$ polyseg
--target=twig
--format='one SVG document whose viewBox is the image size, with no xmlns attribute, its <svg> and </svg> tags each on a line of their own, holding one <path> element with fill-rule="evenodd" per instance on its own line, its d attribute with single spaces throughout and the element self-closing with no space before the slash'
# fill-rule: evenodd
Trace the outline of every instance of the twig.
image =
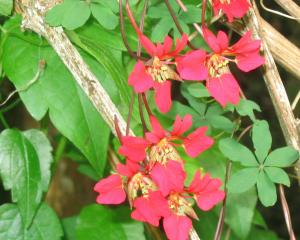
<svg viewBox="0 0 300 240">
<path fill-rule="evenodd" d="M 290 236 L 290 240 L 296 240 L 296 238 L 293 229 L 291 219 L 290 213 L 287 201 L 286 200 L 283 186 L 280 184 L 278 188 L 279 188 L 279 191 L 281 203 L 283 210 L 286 223 L 288 231 Z"/>
<path fill-rule="evenodd" d="M 173 9 L 172 8 L 172 7 L 169 2 L 169 0 L 165 0 L 165 5 L 166 5 L 169 12 L 177 28 L 181 35 L 182 34 L 184 33 L 184 32 L 181 26 Z M 191 49 L 196 49 L 196 48 L 192 43 L 188 41 L 188 44 Z"/>
<path fill-rule="evenodd" d="M 296 110 L 295 109 L 300 99 L 300 92 L 299 90 L 292 104 L 292 110 Z"/>
</svg>

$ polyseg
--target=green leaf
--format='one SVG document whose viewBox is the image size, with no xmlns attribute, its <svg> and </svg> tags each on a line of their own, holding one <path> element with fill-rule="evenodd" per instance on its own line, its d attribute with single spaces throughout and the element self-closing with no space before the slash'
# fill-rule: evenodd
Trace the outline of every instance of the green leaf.
<svg viewBox="0 0 300 240">
<path fill-rule="evenodd" d="M 41 185 L 42 191 L 46 192 L 48 190 L 48 186 L 51 178 L 51 163 L 53 162 L 52 151 L 52 147 L 49 141 L 43 132 L 40 131 L 36 129 L 32 129 L 24 132 L 24 136 L 30 141 L 34 148 L 38 156 L 41 172 Z"/>
<path fill-rule="evenodd" d="M 265 167 L 264 170 L 272 182 L 285 185 L 289 187 L 290 185 L 290 181 L 289 177 L 285 171 L 280 168 L 276 167 Z"/>
<path fill-rule="evenodd" d="M 63 233 L 61 225 L 59 220 L 55 212 L 47 204 L 43 203 L 40 207 L 35 217 L 32 225 L 26 234 L 26 240 L 60 240 L 63 235 Z"/>
<path fill-rule="evenodd" d="M 72 217 L 65 218 L 62 220 L 62 224 L 64 232 L 64 240 L 76 240 L 76 226 L 77 216 L 74 216 Z"/>
<path fill-rule="evenodd" d="M 256 120 L 254 113 L 254 110 L 261 112 L 261 110 L 259 106 L 254 102 L 249 100 L 241 99 L 239 103 L 236 107 L 237 112 L 242 116 L 249 116 L 253 122 Z"/>
<path fill-rule="evenodd" d="M 0 239 L 11 240 L 60 240 L 63 234 L 61 226 L 59 220 L 56 215 L 54 211 L 44 203 L 43 203 L 38 210 L 29 229 L 25 228 L 21 220 L 21 216 L 17 205 L 13 204 L 5 204 L 0 207 Z"/>
<path fill-rule="evenodd" d="M 2 132 L 0 136 L 0 173 L 5 189 L 9 190 L 10 189 L 12 193 L 12 201 L 18 204 L 23 221 L 26 227 L 30 225 L 34 215 L 42 196 L 41 185 L 40 187 L 41 176 L 38 156 L 32 144 L 19 131 L 9 129 Z"/>
<path fill-rule="evenodd" d="M 77 84 L 68 70 L 61 61 L 51 47 L 39 47 L 21 39 L 12 36 L 7 38 L 4 48 L 3 59 L 3 68 L 8 77 L 13 83 L 18 90 L 24 88 L 33 78 L 37 73 L 38 64 L 41 59 L 45 59 L 46 67 L 44 71 L 40 76 L 35 84 L 31 85 L 26 91 L 20 92 L 20 96 L 28 111 L 37 120 L 41 120 L 48 110 L 50 118 L 55 127 L 77 147 L 79 148 L 94 168 L 99 176 L 101 176 L 106 162 L 106 154 L 110 131 L 108 127 L 87 97 Z M 83 54 L 83 57 L 108 92 L 110 96 L 115 96 L 117 91 L 114 82 L 97 62 L 88 56 Z M 18 33 L 25 35 L 24 33 Z"/>
<path fill-rule="evenodd" d="M 205 84 L 199 83 L 193 83 L 189 84 L 185 84 L 187 85 L 187 89 L 189 93 L 193 96 L 197 98 L 210 97 L 210 94 L 204 85 Z"/>
<path fill-rule="evenodd" d="M 143 223 L 134 221 L 130 217 L 130 212 L 128 208 L 122 207 L 111 209 L 107 207 L 100 205 L 93 204 L 84 208 L 81 212 L 77 222 L 77 230 L 76 232 L 77 240 L 87 240 L 85 239 L 102 240 L 104 239 L 109 240 L 146 240 L 143 232 Z"/>
<path fill-rule="evenodd" d="M 118 24 L 118 17 L 113 13 L 111 9 L 101 4 L 92 3 L 91 6 L 91 10 L 93 15 L 100 24 L 105 28 L 111 30 L 115 28 Z"/>
<path fill-rule="evenodd" d="M 297 160 L 299 159 L 299 152 L 294 149 L 294 148 L 287 146 L 288 147 L 283 147 L 272 151 L 266 159 L 264 164 L 265 166 L 284 167 L 288 167 Z"/>
<path fill-rule="evenodd" d="M 256 192 L 254 188 L 253 188 L 245 192 L 237 194 L 229 193 L 227 195 L 226 214 L 225 221 L 230 227 L 239 239 L 245 239 L 249 233 L 251 229 L 252 222 L 257 201 L 257 196 Z"/>
<path fill-rule="evenodd" d="M 47 13 L 46 17 L 46 21 L 51 25 L 56 26 L 61 25 L 67 29 L 72 30 L 77 28 L 80 27 L 85 24 L 88 19 L 89 19 L 91 12 L 89 5 L 84 1 L 75 0 L 68 0 L 56 6 Z"/>
<path fill-rule="evenodd" d="M 164 39 L 166 35 L 164 34 L 170 32 L 171 29 L 174 28 L 174 22 L 168 16 L 167 18 L 163 18 L 154 26 L 152 31 L 151 34 L 151 40 L 154 42 L 162 42 Z"/>
<path fill-rule="evenodd" d="M 276 187 L 275 185 L 270 179 L 267 174 L 265 174 L 262 170 L 259 174 L 257 181 L 258 196 L 262 204 L 266 207 L 272 206 L 276 203 L 277 199 Z"/>
<path fill-rule="evenodd" d="M 18 207 L 14 204 L 5 204 L 0 206 L 0 239 L 11 240 L 23 240 L 23 227 L 21 218 Z"/>
<path fill-rule="evenodd" d="M 9 16 L 11 14 L 13 6 L 13 0 L 0 0 L 0 15 Z"/>
<path fill-rule="evenodd" d="M 207 119 L 210 125 L 215 128 L 217 129 L 221 129 L 225 131 L 226 132 L 232 132 L 235 126 L 233 122 L 227 118 L 223 116 L 215 115 L 213 116 L 207 118 Z"/>
<path fill-rule="evenodd" d="M 263 163 L 266 157 L 267 156 L 272 144 L 272 137 L 270 132 L 268 123 L 266 121 L 262 120 L 263 121 L 256 121 L 253 126 L 252 133 L 252 139 L 255 150 L 255 153 L 260 163 Z"/>
<path fill-rule="evenodd" d="M 258 166 L 258 163 L 253 154 L 248 148 L 237 142 L 231 138 L 226 138 L 219 141 L 219 147 L 222 153 L 231 160 L 236 162 L 240 162 L 243 166 Z"/>
<path fill-rule="evenodd" d="M 239 171 L 232 175 L 228 183 L 228 191 L 232 193 L 240 193 L 248 191 L 250 188 L 254 186 L 257 180 L 259 172 L 259 169 L 257 168 L 246 168 Z"/>
</svg>

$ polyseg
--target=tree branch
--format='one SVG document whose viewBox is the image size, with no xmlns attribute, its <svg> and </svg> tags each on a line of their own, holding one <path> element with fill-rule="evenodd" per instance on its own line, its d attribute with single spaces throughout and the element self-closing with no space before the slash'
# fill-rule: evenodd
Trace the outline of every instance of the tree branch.
<svg viewBox="0 0 300 240">
<path fill-rule="evenodd" d="M 47 39 L 50 44 L 59 56 L 65 65 L 69 70 L 79 85 L 86 94 L 94 106 L 108 125 L 114 134 L 116 135 L 114 119 L 117 118 L 121 132 L 125 135 L 126 129 L 126 123 L 115 105 L 101 84 L 96 77 L 91 71 L 88 66 L 83 60 L 76 48 L 72 44 L 61 27 L 51 27 L 46 24 L 43 17 L 47 10 L 54 6 L 54 5 L 60 1 L 42 0 L 29 1 L 27 0 L 15 0 L 16 7 L 16 11 L 20 12 L 23 16 L 22 27 L 33 31 Z M 134 135 L 130 129 L 130 135 Z"/>
</svg>

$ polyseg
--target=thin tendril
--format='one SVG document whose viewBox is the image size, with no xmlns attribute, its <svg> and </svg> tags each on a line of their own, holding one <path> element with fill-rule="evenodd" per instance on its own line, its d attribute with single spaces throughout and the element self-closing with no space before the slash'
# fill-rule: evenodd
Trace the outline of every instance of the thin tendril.
<svg viewBox="0 0 300 240">
<path fill-rule="evenodd" d="M 263 0 L 260 0 L 260 4 L 264 10 L 266 10 L 268 12 L 284 17 L 290 19 L 295 20 L 299 20 L 300 18 L 297 18 L 281 12 L 276 10 L 271 9 L 265 6 Z"/>
</svg>

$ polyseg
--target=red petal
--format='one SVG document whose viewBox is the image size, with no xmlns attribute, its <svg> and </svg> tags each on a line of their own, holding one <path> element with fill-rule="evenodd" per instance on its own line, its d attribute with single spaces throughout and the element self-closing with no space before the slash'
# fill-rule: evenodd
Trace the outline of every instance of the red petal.
<svg viewBox="0 0 300 240">
<path fill-rule="evenodd" d="M 129 160 L 127 160 L 126 165 L 119 163 L 117 164 L 116 169 L 117 167 L 117 172 L 123 176 L 131 177 L 140 169 L 140 165 L 136 163 Z"/>
<path fill-rule="evenodd" d="M 180 163 L 175 161 L 169 160 L 167 164 L 165 165 L 159 164 L 161 163 L 156 163 L 154 167 L 152 169 L 150 175 L 154 181 L 159 187 L 159 189 L 165 197 L 166 196 L 172 191 L 176 191 L 179 192 L 183 190 L 184 182 L 186 175 L 182 166 Z"/>
<path fill-rule="evenodd" d="M 208 28 L 204 27 L 203 30 L 203 32 L 204 38 L 206 42 L 213 51 L 213 52 L 218 53 L 220 53 L 222 50 L 219 44 L 219 42 L 217 38 Z"/>
<path fill-rule="evenodd" d="M 154 84 L 152 77 L 146 72 L 146 69 L 142 61 L 138 61 L 134 68 L 129 77 L 128 82 L 129 85 L 134 87 L 135 92 L 139 93 L 144 92 L 150 89 Z"/>
<path fill-rule="evenodd" d="M 176 47 L 174 51 L 168 54 L 169 55 L 175 57 L 184 49 L 187 44 L 188 40 L 188 37 L 185 33 L 183 34 L 181 39 L 176 39 Z"/>
<path fill-rule="evenodd" d="M 168 217 L 164 218 L 163 223 L 164 229 L 169 240 L 187 240 L 189 235 L 189 233 L 192 227 L 192 222 L 188 217 L 184 216 L 178 216 L 173 214 Z"/>
<path fill-rule="evenodd" d="M 99 194 L 96 200 L 98 204 L 119 204 L 125 201 L 126 198 L 126 194 L 123 188 L 121 176 L 117 174 L 113 174 L 115 175 L 111 175 L 108 177 L 99 181 L 94 187 L 94 191 L 98 192 Z"/>
<path fill-rule="evenodd" d="M 163 128 L 159 122 L 154 116 L 150 116 L 150 121 L 152 129 L 151 133 L 155 135 L 156 137 L 160 139 L 160 140 L 166 136 L 165 130 Z"/>
<path fill-rule="evenodd" d="M 158 190 L 154 192 L 150 192 L 148 198 L 142 197 L 137 198 L 134 202 L 133 205 L 136 209 L 132 212 L 131 216 L 132 218 L 143 222 L 147 222 L 155 226 L 158 226 L 160 218 L 164 216 L 169 216 L 170 212 L 167 201 Z"/>
<path fill-rule="evenodd" d="M 144 35 L 140 35 L 139 37 L 142 45 L 148 54 L 153 57 L 156 56 L 157 53 L 157 49 L 155 45 L 151 42 L 151 40 Z"/>
<path fill-rule="evenodd" d="M 174 124 L 173 129 L 171 133 L 172 136 L 179 136 L 181 135 L 189 129 L 192 125 L 192 116 L 188 114 L 187 114 L 182 121 L 179 115 L 177 115 Z"/>
<path fill-rule="evenodd" d="M 229 74 L 224 74 L 222 75 L 218 78 L 210 78 L 207 83 L 207 88 L 210 93 L 216 100 L 218 102 L 224 107 L 229 103 L 236 105 L 238 104 L 240 99 L 239 95 L 240 89 L 238 84 L 233 75 L 228 73 Z"/>
<path fill-rule="evenodd" d="M 156 81 L 154 86 L 155 92 L 155 101 L 158 108 L 162 113 L 165 113 L 169 111 L 171 107 L 172 103 L 171 96 L 171 83 L 170 81 L 166 81 L 163 83 L 157 83 Z"/>
<path fill-rule="evenodd" d="M 260 57 L 259 53 L 253 53 L 255 54 L 239 55 L 236 59 L 238 68 L 245 72 L 248 72 L 253 70 L 259 67 L 265 63 L 265 59 L 261 56 Z"/>
<path fill-rule="evenodd" d="M 206 150 L 211 147 L 214 142 L 212 138 L 205 135 L 206 130 L 207 132 L 207 127 L 202 127 L 200 128 L 199 128 L 192 133 L 187 136 L 184 140 L 184 146 L 187 153 L 190 157 L 195 157 L 199 155 L 202 152 Z"/>
<path fill-rule="evenodd" d="M 146 156 L 146 149 L 149 145 L 149 144 L 145 139 L 138 137 L 128 136 L 126 136 L 122 138 L 122 145 L 119 149 L 119 153 L 127 157 L 132 161 L 134 161 L 138 162 L 144 160 Z"/>
<path fill-rule="evenodd" d="M 177 70 L 179 73 L 181 78 L 187 80 L 203 80 L 207 78 L 208 72 L 206 66 L 204 65 L 206 58 L 206 52 L 200 49 L 199 50 L 193 51 L 190 52 L 183 57 L 182 58 L 178 58 L 176 59 L 177 65 Z"/>
</svg>

